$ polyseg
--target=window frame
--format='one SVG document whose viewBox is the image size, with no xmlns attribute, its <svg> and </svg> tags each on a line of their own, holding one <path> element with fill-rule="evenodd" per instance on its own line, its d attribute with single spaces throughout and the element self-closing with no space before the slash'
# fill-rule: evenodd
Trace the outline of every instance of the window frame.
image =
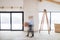
<svg viewBox="0 0 60 40">
<path fill-rule="evenodd" d="M 12 27 L 12 13 L 22 13 L 22 24 L 24 23 L 24 11 L 0 11 L 0 13 L 10 13 L 10 29 L 1 29 L 1 14 L 0 17 L 0 31 L 24 31 L 24 29 L 23 24 L 22 26 L 22 30 L 13 30 Z"/>
</svg>

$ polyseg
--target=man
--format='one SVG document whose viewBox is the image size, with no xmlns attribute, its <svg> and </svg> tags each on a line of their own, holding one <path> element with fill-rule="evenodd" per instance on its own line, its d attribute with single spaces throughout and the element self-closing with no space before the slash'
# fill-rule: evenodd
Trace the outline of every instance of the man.
<svg viewBox="0 0 60 40">
<path fill-rule="evenodd" d="M 33 16 L 29 16 L 28 27 L 29 28 L 27 36 L 28 38 L 29 34 L 30 33 L 33 35 L 30 37 L 34 37 L 33 25 L 34 25 L 33 18 Z"/>
</svg>

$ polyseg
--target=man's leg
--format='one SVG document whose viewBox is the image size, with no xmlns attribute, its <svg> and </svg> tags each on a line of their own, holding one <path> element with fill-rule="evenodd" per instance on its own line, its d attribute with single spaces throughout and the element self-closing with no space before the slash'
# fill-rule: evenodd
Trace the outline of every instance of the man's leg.
<svg viewBox="0 0 60 40">
<path fill-rule="evenodd" d="M 32 31 L 32 36 L 34 36 L 34 31 Z"/>
<path fill-rule="evenodd" d="M 34 37 L 34 31 L 31 31 L 32 36 L 30 37 Z"/>
<path fill-rule="evenodd" d="M 29 36 L 29 32 L 28 30 L 27 36 Z"/>
<path fill-rule="evenodd" d="M 29 36 L 30 30 L 30 26 L 29 24 L 29 29 L 27 33 L 27 38 Z"/>
</svg>

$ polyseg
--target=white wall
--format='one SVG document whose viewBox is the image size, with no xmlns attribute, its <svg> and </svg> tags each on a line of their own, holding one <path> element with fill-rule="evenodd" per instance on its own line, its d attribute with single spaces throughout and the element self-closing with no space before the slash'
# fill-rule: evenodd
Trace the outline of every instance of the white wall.
<svg viewBox="0 0 60 40">
<path fill-rule="evenodd" d="M 45 0 L 42 1 L 44 2 L 38 2 L 38 0 L 0 0 L 0 6 L 22 6 L 24 8 L 20 9 L 12 9 L 8 8 L 7 10 L 7 8 L 3 9 L 0 9 L 0 11 L 24 11 L 24 20 L 27 21 L 28 21 L 28 16 L 33 15 L 34 17 L 34 27 L 35 31 L 38 30 L 38 26 L 39 22 L 38 15 L 39 11 L 43 11 L 43 9 L 47 9 L 47 11 L 60 11 L 60 5 L 58 4 L 53 3 L 49 2 L 48 2 Z"/>
<path fill-rule="evenodd" d="M 22 9 L 18 8 L 13 9 L 9 8 L 0 9 L 0 10 L 7 11 L 22 11 L 23 9 L 23 0 L 0 0 L 0 6 L 9 7 L 13 6 L 13 7 L 17 6 L 18 7 L 22 6 Z"/>
<path fill-rule="evenodd" d="M 38 2 L 35 0 L 24 0 L 24 19 L 26 23 L 28 21 L 28 17 L 31 15 L 34 16 L 34 29 L 35 31 L 38 30 L 38 8 L 37 10 Z M 25 27 L 25 29 L 26 29 L 26 28 Z"/>
</svg>

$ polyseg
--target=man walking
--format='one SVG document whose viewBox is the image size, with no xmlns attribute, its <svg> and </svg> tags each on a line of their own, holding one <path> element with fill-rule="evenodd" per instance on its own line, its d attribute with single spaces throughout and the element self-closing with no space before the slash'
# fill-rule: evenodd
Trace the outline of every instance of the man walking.
<svg viewBox="0 0 60 40">
<path fill-rule="evenodd" d="M 33 16 L 29 16 L 28 27 L 29 28 L 27 36 L 28 38 L 29 34 L 30 33 L 33 35 L 30 37 L 34 37 L 34 33 L 33 28 L 34 23 Z"/>
</svg>

